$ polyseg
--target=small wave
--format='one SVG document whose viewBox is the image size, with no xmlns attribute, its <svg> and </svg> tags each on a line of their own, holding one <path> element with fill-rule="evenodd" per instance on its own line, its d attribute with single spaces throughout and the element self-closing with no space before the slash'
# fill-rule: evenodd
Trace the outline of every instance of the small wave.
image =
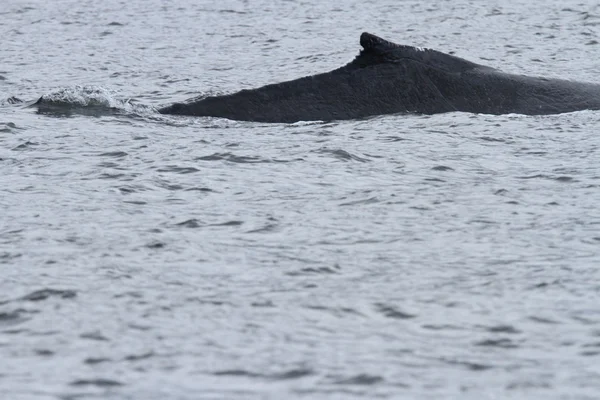
<svg viewBox="0 0 600 400">
<path fill-rule="evenodd" d="M 123 386 L 124 384 L 122 382 L 110 379 L 105 379 L 101 378 L 99 379 L 84 379 L 76 380 L 70 383 L 70 385 L 75 386 L 89 386 L 106 387 Z"/>
<path fill-rule="evenodd" d="M 27 321 L 32 318 L 26 315 L 38 312 L 34 310 L 16 309 L 16 310 L 5 312 L 0 312 L 0 328 L 3 328 L 20 324 Z"/>
<path fill-rule="evenodd" d="M 88 332 L 80 334 L 79 337 L 85 339 L 97 341 L 109 341 L 109 339 L 103 335 L 102 334 L 102 333 L 95 331 L 97 332 Z"/>
<path fill-rule="evenodd" d="M 48 288 L 44 289 L 38 290 L 21 297 L 21 300 L 28 301 L 38 301 L 45 300 L 51 297 L 58 297 L 64 299 L 68 299 L 76 297 L 76 292 L 72 290 L 60 290 Z"/>
<path fill-rule="evenodd" d="M 518 348 L 519 346 L 518 344 L 514 343 L 511 339 L 505 338 L 501 338 L 497 339 L 487 339 L 479 341 L 474 344 L 477 346 L 496 347 L 500 348 L 509 349 Z"/>
<path fill-rule="evenodd" d="M 6 98 L 0 100 L 0 105 L 9 105 L 20 104 L 24 102 L 24 101 L 17 97 L 13 96 Z"/>
<path fill-rule="evenodd" d="M 152 351 L 147 352 L 142 354 L 133 354 L 129 355 L 124 358 L 127 361 L 135 361 L 144 360 L 152 357 L 156 354 Z"/>
<path fill-rule="evenodd" d="M 449 365 L 460 366 L 472 371 L 484 371 L 493 368 L 493 365 L 485 364 L 477 362 L 466 361 L 441 357 L 440 361 L 444 362 Z"/>
<path fill-rule="evenodd" d="M 380 202 L 380 200 L 376 197 L 370 197 L 370 198 L 358 200 L 342 203 L 340 203 L 340 206 L 345 206 L 362 205 L 366 205 Z"/>
<path fill-rule="evenodd" d="M 0 123 L 0 133 L 11 133 L 15 132 L 19 130 L 23 130 L 24 128 L 18 126 L 14 123 L 12 122 L 8 122 L 6 123 Z"/>
<path fill-rule="evenodd" d="M 217 376 L 232 376 L 236 377 L 259 378 L 270 380 L 286 380 L 297 379 L 312 375 L 316 372 L 309 368 L 296 368 L 292 369 L 271 373 L 256 372 L 243 369 L 238 369 L 214 371 L 213 374 Z"/>
<path fill-rule="evenodd" d="M 239 155 L 229 152 L 225 152 L 223 153 L 215 153 L 208 155 L 195 158 L 196 161 L 225 161 L 233 163 L 285 163 L 295 161 L 302 161 L 302 158 L 292 159 L 275 159 L 263 158 L 259 156 L 248 155 L 250 156 Z"/>
<path fill-rule="evenodd" d="M 194 218 L 178 223 L 174 225 L 189 228 L 199 228 L 205 226 L 205 224 Z"/>
<path fill-rule="evenodd" d="M 522 176 L 518 176 L 517 179 L 525 179 L 523 180 L 532 179 L 543 179 L 554 180 L 560 182 L 577 182 L 577 181 L 574 177 L 564 175 L 560 176 L 555 176 L 544 174 L 535 174 L 537 175 Z"/>
<path fill-rule="evenodd" d="M 371 161 L 367 158 L 364 158 L 351 153 L 346 151 L 342 149 L 332 149 L 322 148 L 313 152 L 329 155 L 339 160 L 344 161 L 350 161 L 367 162 Z"/>
<path fill-rule="evenodd" d="M 109 362 L 112 360 L 111 359 L 103 357 L 89 357 L 85 359 L 84 360 L 83 362 L 84 364 L 93 365 L 105 362 Z"/>
<path fill-rule="evenodd" d="M 123 103 L 116 99 L 115 93 L 105 88 L 97 86 L 76 86 L 74 87 L 61 89 L 55 92 L 43 95 L 38 102 L 49 104 L 61 105 L 84 106 L 96 106 L 112 108 L 116 108 Z"/>
<path fill-rule="evenodd" d="M 81 86 L 77 86 L 60 89 L 54 92 L 42 95 L 38 101 L 34 104 L 40 113 L 57 115 L 61 116 L 73 114 L 73 113 L 96 116 L 115 113 L 133 113 L 141 115 L 155 112 L 154 108 L 143 104 L 138 104 L 131 98 L 125 99 L 119 98 L 117 92 L 100 86 Z"/>
<path fill-rule="evenodd" d="M 386 317 L 396 319 L 411 319 L 416 317 L 416 315 L 405 312 L 398 309 L 390 305 L 380 303 L 375 304 L 378 311 Z"/>
<path fill-rule="evenodd" d="M 362 374 L 361 374 L 347 378 L 339 379 L 333 383 L 340 385 L 373 385 L 384 381 L 384 378 L 378 375 Z"/>
<path fill-rule="evenodd" d="M 339 273 L 340 268 L 337 264 L 332 267 L 311 267 L 303 268 L 299 271 L 295 271 L 287 272 L 286 275 L 293 276 L 300 276 L 316 274 L 335 274 Z"/>
<path fill-rule="evenodd" d="M 432 170 L 439 171 L 454 171 L 454 169 L 450 167 L 442 165 L 437 165 L 439 166 L 432 167 Z"/>
<path fill-rule="evenodd" d="M 496 333 L 498 333 L 518 334 L 522 332 L 521 331 L 510 325 L 498 325 L 494 326 L 488 327 L 485 329 L 489 332 Z"/>
</svg>

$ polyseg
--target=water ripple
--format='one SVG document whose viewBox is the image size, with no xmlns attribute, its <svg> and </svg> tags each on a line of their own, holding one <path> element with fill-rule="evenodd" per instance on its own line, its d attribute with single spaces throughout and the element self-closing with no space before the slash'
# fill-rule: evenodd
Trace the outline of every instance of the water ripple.
<svg viewBox="0 0 600 400">
<path fill-rule="evenodd" d="M 125 384 L 117 380 L 98 378 L 96 379 L 82 379 L 76 380 L 71 382 L 70 385 L 75 386 L 86 386 L 109 387 L 122 386 Z"/>
<path fill-rule="evenodd" d="M 215 371 L 213 374 L 217 376 L 229 376 L 242 377 L 259 378 L 271 380 L 286 380 L 303 378 L 314 374 L 314 371 L 312 369 L 304 368 L 300 368 L 296 369 L 293 369 L 280 372 L 268 373 L 270 374 L 264 373 L 254 372 L 242 369 L 238 369 Z"/>
<path fill-rule="evenodd" d="M 324 148 L 313 152 L 315 153 L 328 155 L 338 160 L 345 161 L 350 161 L 367 162 L 371 161 L 367 158 L 361 157 L 350 153 L 342 149 L 328 149 Z"/>
<path fill-rule="evenodd" d="M 49 289 L 43 289 L 35 291 L 25 296 L 21 297 L 21 300 L 30 301 L 38 301 L 45 300 L 52 297 L 56 297 L 64 299 L 70 299 L 75 297 L 77 293 L 73 290 L 63 290 L 53 289 L 47 288 Z"/>
</svg>

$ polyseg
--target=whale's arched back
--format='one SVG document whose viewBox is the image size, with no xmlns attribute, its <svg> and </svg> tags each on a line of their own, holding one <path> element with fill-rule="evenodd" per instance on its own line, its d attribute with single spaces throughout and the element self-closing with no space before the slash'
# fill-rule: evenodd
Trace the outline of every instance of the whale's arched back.
<svg viewBox="0 0 600 400">
<path fill-rule="evenodd" d="M 516 113 L 534 115 L 552 114 L 587 109 L 600 109 L 600 85 L 510 74 L 451 55 L 434 50 L 392 43 L 365 31 L 360 38 L 362 49 L 356 58 L 346 65 L 331 71 L 221 96 L 213 96 L 172 105 L 158 110 L 164 114 L 175 114 L 218 117 L 240 120 L 267 122 L 292 122 L 314 120 L 326 121 L 361 118 L 377 115 L 399 113 L 412 113 L 431 114 L 456 111 L 491 114 Z"/>
</svg>

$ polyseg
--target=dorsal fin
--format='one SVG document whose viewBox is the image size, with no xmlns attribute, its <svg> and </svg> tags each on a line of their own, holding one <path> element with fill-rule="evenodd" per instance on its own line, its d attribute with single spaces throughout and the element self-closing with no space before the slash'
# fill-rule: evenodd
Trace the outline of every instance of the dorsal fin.
<svg viewBox="0 0 600 400">
<path fill-rule="evenodd" d="M 398 62 L 404 59 L 409 59 L 449 72 L 460 72 L 482 66 L 460 58 L 434 50 L 404 45 L 400 45 L 386 40 L 370 33 L 365 32 L 360 35 L 360 43 L 363 49 L 352 63 L 358 66 L 363 67 L 384 62 Z"/>
<path fill-rule="evenodd" d="M 367 32 L 363 32 L 360 37 L 360 44 L 363 48 L 365 52 L 366 51 L 377 53 L 381 53 L 400 47 L 400 45 L 394 43 Z"/>
</svg>

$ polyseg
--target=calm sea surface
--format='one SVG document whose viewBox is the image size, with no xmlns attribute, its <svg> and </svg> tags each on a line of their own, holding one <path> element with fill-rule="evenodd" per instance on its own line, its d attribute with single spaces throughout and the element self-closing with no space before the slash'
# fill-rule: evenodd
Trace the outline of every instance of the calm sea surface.
<svg viewBox="0 0 600 400">
<path fill-rule="evenodd" d="M 230 399 L 599 399 L 600 391 L 600 113 L 587 111 L 551 116 L 448 114 L 429 116 L 399 115 L 330 123 L 264 124 L 158 115 L 154 108 L 199 95 L 226 93 L 335 69 L 358 54 L 360 32 L 368 31 L 395 42 L 437 49 L 510 72 L 600 82 L 600 7 L 591 1 L 374 1 L 130 1 L 1 0 L 0 7 L 0 398 L 8 400 L 101 399 L 159 400 Z M 26 105 L 45 94 L 67 105 L 44 113 Z"/>
</svg>

